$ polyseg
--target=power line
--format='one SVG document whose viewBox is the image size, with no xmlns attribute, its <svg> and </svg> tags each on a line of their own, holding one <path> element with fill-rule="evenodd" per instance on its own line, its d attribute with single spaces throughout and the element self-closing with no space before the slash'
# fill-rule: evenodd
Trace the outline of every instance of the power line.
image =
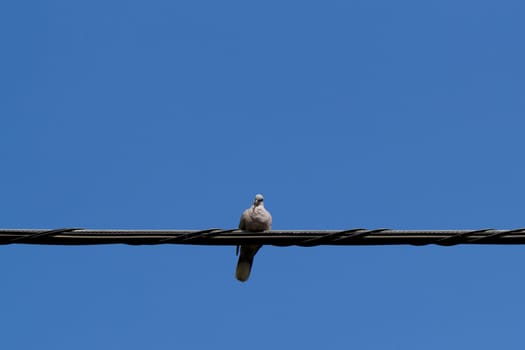
<svg viewBox="0 0 525 350">
<path fill-rule="evenodd" d="M 345 230 L 276 230 L 261 232 L 248 232 L 235 229 L 222 229 L 214 228 L 203 230 L 97 230 L 76 228 L 61 228 L 57 229 L 0 229 L 0 244 L 82 245 L 115 244 L 142 245 L 170 244 L 234 246 L 244 244 L 256 244 L 280 246 L 301 246 L 306 247 L 324 245 L 353 245 L 357 246 L 366 245 L 423 245 L 434 244 L 444 246 L 450 246 L 460 244 L 525 244 L 525 228 L 506 230 L 491 229 L 471 230 L 411 230 L 369 229 L 357 228 Z"/>
</svg>

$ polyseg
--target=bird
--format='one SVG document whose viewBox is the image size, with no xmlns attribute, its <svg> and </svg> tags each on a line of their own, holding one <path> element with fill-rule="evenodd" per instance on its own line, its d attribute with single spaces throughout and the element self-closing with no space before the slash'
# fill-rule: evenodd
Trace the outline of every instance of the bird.
<svg viewBox="0 0 525 350">
<path fill-rule="evenodd" d="M 272 220 L 272 215 L 264 208 L 264 198 L 262 194 L 257 194 L 251 207 L 245 210 L 240 218 L 239 229 L 244 231 L 255 232 L 259 232 L 271 230 Z M 238 280 L 242 282 L 247 281 L 250 275 L 254 257 L 262 245 L 250 245 L 240 245 L 240 252 L 235 275 Z"/>
</svg>

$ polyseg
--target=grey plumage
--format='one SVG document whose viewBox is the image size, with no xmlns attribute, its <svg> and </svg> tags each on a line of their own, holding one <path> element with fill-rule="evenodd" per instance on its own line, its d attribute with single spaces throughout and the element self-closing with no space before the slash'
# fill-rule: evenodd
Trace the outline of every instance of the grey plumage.
<svg viewBox="0 0 525 350">
<path fill-rule="evenodd" d="M 264 208 L 264 199 L 261 194 L 257 194 L 252 206 L 244 211 L 241 217 L 239 225 L 239 229 L 252 232 L 257 232 L 271 230 L 272 220 L 272 215 Z M 240 248 L 240 253 L 238 263 L 236 269 L 236 278 L 240 281 L 244 282 L 248 280 L 252 267 L 254 256 L 262 246 L 260 245 L 242 245 Z"/>
</svg>

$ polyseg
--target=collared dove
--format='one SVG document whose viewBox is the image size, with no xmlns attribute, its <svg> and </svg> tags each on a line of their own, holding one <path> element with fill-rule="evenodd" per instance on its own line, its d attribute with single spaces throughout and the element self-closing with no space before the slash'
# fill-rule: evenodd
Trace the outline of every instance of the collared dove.
<svg viewBox="0 0 525 350">
<path fill-rule="evenodd" d="M 256 232 L 271 230 L 272 220 L 272 216 L 264 207 L 264 199 L 261 194 L 257 194 L 252 206 L 244 211 L 241 217 L 239 225 L 239 229 L 247 231 Z M 240 254 L 236 270 L 236 277 L 239 281 L 244 282 L 248 280 L 255 255 L 262 246 L 263 245 L 241 245 L 240 250 Z"/>
</svg>

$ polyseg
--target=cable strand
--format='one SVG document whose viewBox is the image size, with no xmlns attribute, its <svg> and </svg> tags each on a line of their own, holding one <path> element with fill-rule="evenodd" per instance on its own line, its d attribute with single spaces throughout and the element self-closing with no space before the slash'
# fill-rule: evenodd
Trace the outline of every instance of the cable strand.
<svg viewBox="0 0 525 350">
<path fill-rule="evenodd" d="M 525 244 L 525 228 L 506 230 L 489 229 L 467 230 L 395 230 L 383 228 L 375 229 L 354 228 L 345 230 L 276 230 L 261 232 L 248 232 L 235 229 L 227 229 L 213 228 L 202 230 L 94 230 L 75 228 L 59 228 L 57 229 L 0 229 L 0 244 L 88 245 L 107 244 L 149 245 L 158 244 L 224 245 L 233 246 L 245 244 L 310 247 L 324 245 L 409 245 L 418 246 L 432 244 L 443 246 L 449 246 L 461 244 Z"/>
</svg>

